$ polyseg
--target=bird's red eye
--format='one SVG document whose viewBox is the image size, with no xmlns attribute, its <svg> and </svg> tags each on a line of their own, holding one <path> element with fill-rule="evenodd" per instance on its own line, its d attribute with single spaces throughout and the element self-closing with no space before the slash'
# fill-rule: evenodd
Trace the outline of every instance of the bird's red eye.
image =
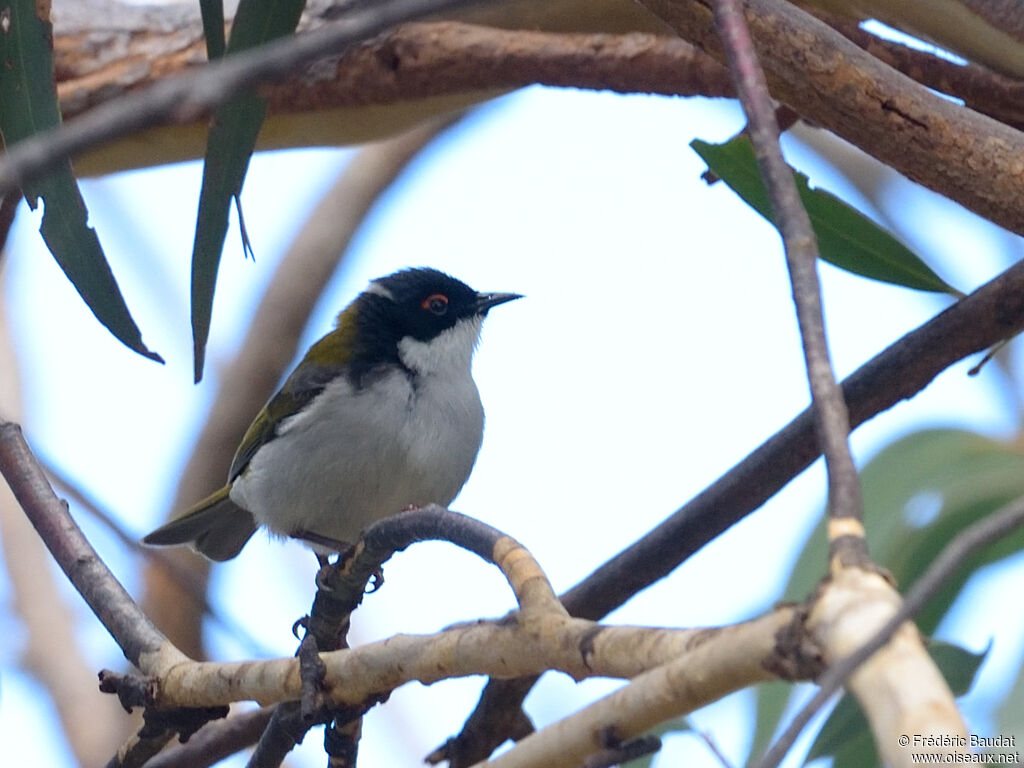
<svg viewBox="0 0 1024 768">
<path fill-rule="evenodd" d="M 422 309 L 438 316 L 444 315 L 447 311 L 449 302 L 448 298 L 444 294 L 435 293 L 427 297 L 421 304 Z"/>
</svg>

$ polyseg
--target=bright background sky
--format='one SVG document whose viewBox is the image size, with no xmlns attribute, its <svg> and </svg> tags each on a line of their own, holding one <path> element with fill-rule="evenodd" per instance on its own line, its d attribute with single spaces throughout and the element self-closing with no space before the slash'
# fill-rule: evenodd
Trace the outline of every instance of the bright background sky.
<svg viewBox="0 0 1024 768">
<path fill-rule="evenodd" d="M 480 290 L 518 291 L 528 297 L 490 313 L 474 369 L 488 415 L 485 439 L 474 474 L 453 507 L 494 525 L 528 545 L 561 592 L 706 487 L 807 405 L 807 389 L 779 237 L 724 186 L 706 187 L 690 139 L 725 140 L 743 126 L 732 103 L 531 89 L 489 104 L 423 154 L 374 210 L 313 318 L 303 348 L 331 328 L 332 318 L 370 279 L 409 265 L 430 265 L 450 272 Z M 347 149 L 261 154 L 252 163 L 243 198 L 256 261 L 243 260 L 236 232 L 230 233 L 220 274 L 205 381 L 192 386 L 188 313 L 188 264 L 201 171 L 198 162 L 82 182 L 89 212 L 145 340 L 169 361 L 162 368 L 125 350 L 96 323 L 41 245 L 38 215 L 21 210 L 8 249 L 3 299 L 21 356 L 27 432 L 32 444 L 141 535 L 160 522 L 206 412 L 220 369 L 234 353 L 263 288 L 298 225 L 350 156 Z M 611 622 L 686 627 L 736 621 L 762 612 L 781 594 L 790 563 L 822 505 L 824 478 L 820 461 L 755 514 L 610 617 Z M 513 601 L 499 573 L 445 544 L 422 544 L 396 557 L 386 567 L 387 584 L 357 611 L 352 638 L 358 643 L 400 632 L 431 632 L 457 621 L 502 615 Z M 292 654 L 291 623 L 309 609 L 315 562 L 301 547 L 259 537 L 215 574 L 213 601 L 273 655 Z M 952 367 L 921 395 L 858 429 L 852 444 L 861 463 L 896 436 L 927 425 L 961 425 L 998 437 L 1015 434 L 1018 415 L 993 365 L 968 379 L 969 362 Z M 821 267 L 833 359 L 842 376 L 945 306 L 948 300 L 875 283 Z M 948 281 L 967 291 L 999 272 L 1021 245 L 942 199 L 897 178 L 886 189 L 916 227 L 906 238 Z M 403 688 L 366 718 L 360 765 L 412 765 L 459 728 L 475 702 L 482 679 Z M 1022 577 L 1020 559 L 939 633 L 978 650 L 999 636 L 976 689 L 964 702 L 973 730 L 991 734 L 991 697 L 1009 682 L 1024 634 L 1021 617 L 992 607 L 1009 579 Z M 0 615 L 0 756 L 28 748 L 34 765 L 68 765 L 67 753 L 49 738 L 52 711 L 38 687 L 17 668 L 22 634 L 15 620 Z M 526 703 L 540 727 L 620 684 L 547 675 Z M 742 692 L 693 716 L 733 765 L 745 757 L 750 695 Z M 132 592 L 138 594 L 138 559 L 80 514 L 92 541 Z M 719 765 L 700 739 L 686 734 L 667 740 L 660 764 Z M 856 203 L 858 198 L 808 151 L 790 139 L 786 155 L 818 183 Z M 80 636 L 97 668 L 119 665 L 120 651 L 90 616 Z M 213 628 L 209 644 L 218 658 L 243 659 L 252 651 Z M 305 764 L 323 764 L 319 730 L 299 750 Z M 0 581 L 0 598 L 10 607 L 9 587 Z"/>
</svg>

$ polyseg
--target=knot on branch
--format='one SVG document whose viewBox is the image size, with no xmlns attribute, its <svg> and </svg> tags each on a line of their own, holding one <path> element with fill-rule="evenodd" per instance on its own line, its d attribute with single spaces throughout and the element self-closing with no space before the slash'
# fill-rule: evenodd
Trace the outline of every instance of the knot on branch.
<svg viewBox="0 0 1024 768">
<path fill-rule="evenodd" d="M 99 690 L 104 693 L 115 694 L 126 712 L 131 713 L 135 707 L 150 707 L 156 700 L 159 688 L 157 679 L 128 674 L 124 675 L 105 669 L 99 672 Z"/>
<path fill-rule="evenodd" d="M 806 625 L 810 610 L 807 605 L 802 605 L 793 613 L 792 620 L 775 633 L 775 652 L 764 660 L 764 667 L 780 679 L 792 681 L 814 680 L 825 670 L 825 662 L 821 648 L 813 639 Z"/>
</svg>

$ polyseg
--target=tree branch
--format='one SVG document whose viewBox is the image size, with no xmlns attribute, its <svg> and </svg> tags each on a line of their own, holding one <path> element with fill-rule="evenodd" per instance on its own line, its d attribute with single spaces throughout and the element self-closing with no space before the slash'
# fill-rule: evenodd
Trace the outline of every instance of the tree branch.
<svg viewBox="0 0 1024 768">
<path fill-rule="evenodd" d="M 757 764 L 757 768 L 776 768 L 801 731 L 832 695 L 844 685 L 854 671 L 882 647 L 905 622 L 913 618 L 951 576 L 975 553 L 1024 525 L 1024 499 L 1018 499 L 973 524 L 952 539 L 907 592 L 898 610 L 871 638 L 852 653 L 837 661 L 816 681 L 820 688 L 794 717 L 790 724 Z M 897 744 L 898 731 L 895 725 L 892 739 L 885 743 Z"/>
<path fill-rule="evenodd" d="M 812 123 L 826 128 L 924 186 L 950 198 L 978 214 L 1017 234 L 1024 234 L 1024 175 L 1019 172 L 1024 156 L 1024 136 L 1017 130 L 943 99 L 869 55 L 827 25 L 789 3 L 778 0 L 745 0 L 746 15 L 771 93 Z M 721 61 L 725 56 L 715 33 L 710 9 L 698 0 L 641 0 L 642 4 L 670 24 L 683 37 Z"/>
<path fill-rule="evenodd" d="M 10 595 L 6 601 L 15 622 L 21 624 L 23 637 L 17 643 L 21 664 L 38 682 L 51 702 L 62 737 L 80 765 L 99 765 L 122 736 L 123 716 L 119 707 L 109 702 L 97 704 L 95 672 L 84 651 L 78 612 L 53 569 L 48 567 L 46 550 L 6 483 L 0 480 L 0 560 L 9 585 Z M 0 297 L 0 420 L 18 418 L 21 413 L 19 367 L 4 302 Z M 0 273 L 0 295 L 7 296 L 6 276 Z"/>
<path fill-rule="evenodd" d="M 66 503 L 55 495 L 24 439 L 18 425 L 0 418 L 0 470 L 22 508 L 57 562 L 73 585 L 121 648 L 127 659 L 141 669 L 147 668 L 147 658 L 159 656 L 162 664 L 184 660 L 184 656 L 170 645 L 139 608 L 98 556 L 68 513 Z"/>
<path fill-rule="evenodd" d="M 942 99 L 867 54 L 831 28 L 789 4 L 771 0 L 748 0 L 752 31 L 773 93 L 813 123 L 825 127 L 915 180 L 1014 232 L 1024 233 L 1024 175 L 1015 171 L 1024 156 L 1024 137 L 1014 129 Z M 152 126 L 196 120 L 219 101 L 248 86 L 275 77 L 382 29 L 385 21 L 363 16 L 351 26 L 324 28 L 206 66 L 200 73 L 157 83 L 153 87 L 98 106 L 48 137 L 34 137 L 11 150 L 0 164 L 0 193 L 15 187 L 26 174 L 38 172 L 60 158 Z M 363 140 L 420 119 L 495 95 L 493 88 L 484 93 L 457 91 L 435 99 L 399 102 L 393 111 L 362 111 L 362 119 L 347 121 Z M 720 59 L 722 55 L 708 9 L 696 0 L 644 0 L 644 5 L 670 22 L 681 36 Z M 374 4 L 393 19 L 406 18 L 397 6 Z M 422 11 L 431 6 L 430 0 L 404 0 Z"/>
<path fill-rule="evenodd" d="M 288 73 L 305 64 L 369 38 L 396 24 L 433 12 L 454 8 L 471 0 L 383 0 L 352 10 L 328 26 L 304 34 L 291 36 L 207 64 L 201 72 L 163 80 L 141 93 L 103 104 L 82 115 L 72 123 L 34 135 L 9 148 L 0 161 L 0 195 L 21 187 L 28 178 L 44 172 L 63 159 L 102 143 L 127 136 L 146 128 L 171 122 L 189 122 L 197 120 L 219 104 L 246 89 Z"/>
<path fill-rule="evenodd" d="M 799 196 L 792 171 L 782 156 L 774 107 L 738 0 L 714 0 L 714 19 L 748 122 L 747 130 L 773 208 L 773 218 L 783 240 L 812 399 L 818 445 L 822 448 L 827 470 L 830 555 L 845 564 L 862 564 L 868 562 L 863 523 L 863 508 L 859 479 L 848 444 L 850 427 L 846 404 L 833 372 L 826 338 L 820 286 L 817 270 L 818 248 L 815 234 Z"/>
</svg>

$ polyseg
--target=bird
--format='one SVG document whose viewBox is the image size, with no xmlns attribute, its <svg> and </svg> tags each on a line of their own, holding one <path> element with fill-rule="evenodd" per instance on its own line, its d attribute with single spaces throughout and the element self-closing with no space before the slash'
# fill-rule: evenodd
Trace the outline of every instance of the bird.
<svg viewBox="0 0 1024 768">
<path fill-rule="evenodd" d="M 252 422 L 234 456 L 226 485 L 142 539 L 147 546 L 189 545 L 214 562 L 233 559 L 261 526 L 277 537 L 300 539 L 322 559 L 356 542 L 363 528 L 392 513 L 433 503 L 448 506 L 468 480 L 482 442 L 485 412 L 470 368 L 485 316 L 497 306 L 523 297 L 516 293 L 478 292 L 456 278 L 433 268 L 407 268 L 374 280 L 337 316 L 334 329 L 314 344 Z"/>
</svg>

